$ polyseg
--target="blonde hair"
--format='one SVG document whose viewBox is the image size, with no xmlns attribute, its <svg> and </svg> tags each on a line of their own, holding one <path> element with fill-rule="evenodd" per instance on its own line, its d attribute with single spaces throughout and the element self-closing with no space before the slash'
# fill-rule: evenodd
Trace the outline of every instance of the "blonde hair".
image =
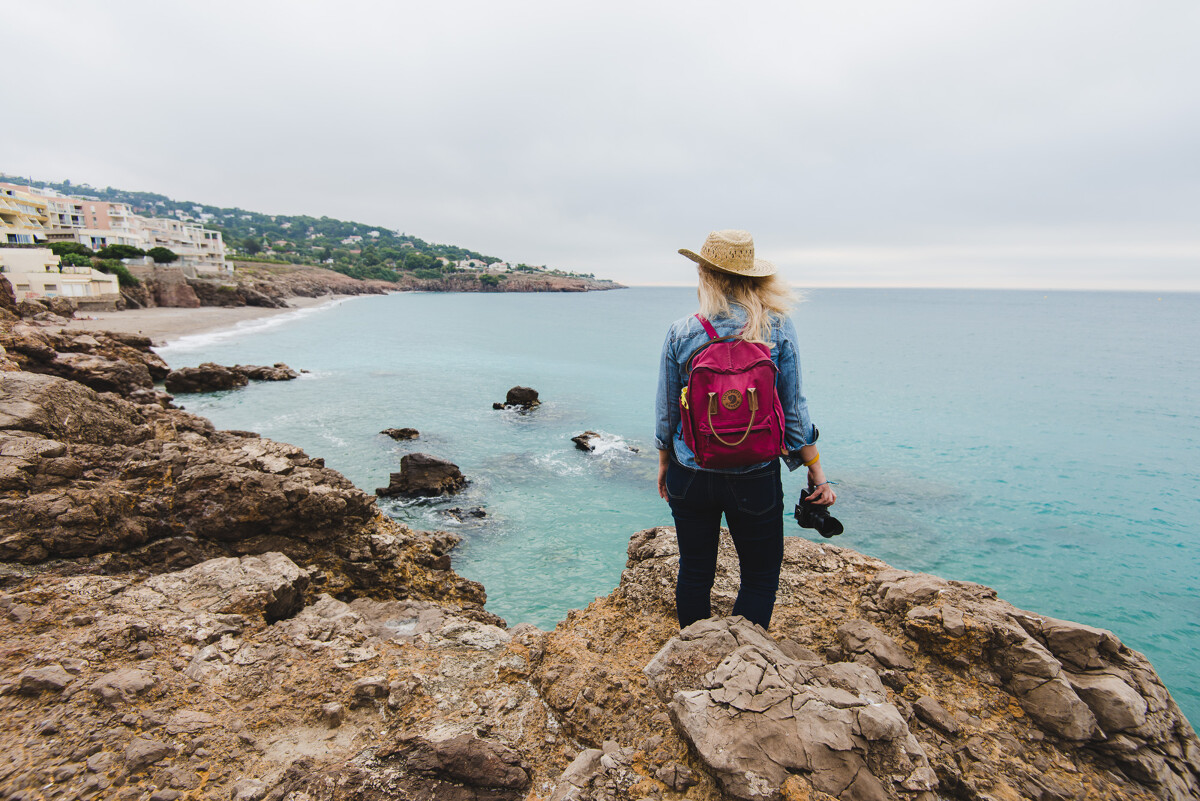
<svg viewBox="0 0 1200 801">
<path fill-rule="evenodd" d="M 743 340 L 770 343 L 772 329 L 782 317 L 786 317 L 794 299 L 789 287 L 775 274 L 763 277 L 750 277 L 714 270 L 698 263 L 699 282 L 698 289 L 700 313 L 710 319 L 729 314 L 734 303 L 746 310 L 746 323 L 737 336 Z"/>
</svg>

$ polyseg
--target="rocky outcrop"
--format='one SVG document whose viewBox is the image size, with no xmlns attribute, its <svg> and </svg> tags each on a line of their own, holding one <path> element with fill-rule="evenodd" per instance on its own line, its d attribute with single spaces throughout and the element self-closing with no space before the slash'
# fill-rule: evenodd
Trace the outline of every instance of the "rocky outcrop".
<svg viewBox="0 0 1200 801">
<path fill-rule="evenodd" d="M 621 583 L 611 595 L 570 616 L 547 637 L 534 682 L 569 734 L 594 748 L 607 740 L 632 751 L 624 761 L 635 766 L 679 764 L 698 780 L 687 797 L 824 798 L 1056 798 L 1188 799 L 1200 789 L 1200 742 L 1144 658 L 1103 631 L 1021 612 L 982 586 L 902 572 L 849 550 L 786 537 L 784 569 L 770 635 L 736 620 L 704 621 L 679 634 L 673 624 L 673 585 L 678 556 L 672 529 L 658 528 L 635 534 Z M 722 544 L 713 602 L 717 614 L 729 614 L 737 589 L 737 556 L 727 539 Z M 575 781 L 598 798 L 622 797 L 602 788 L 620 785 L 622 767 L 613 763 Z M 1044 694 L 1030 698 L 1026 676 L 1043 673 Z M 1054 674 L 1070 686 L 1082 709 L 1058 689 Z M 1082 740 L 1089 718 L 1096 720 L 1094 733 Z"/>
<path fill-rule="evenodd" d="M 57 559 L 48 569 L 68 571 L 172 570 L 215 557 L 278 551 L 317 571 L 314 582 L 329 592 L 363 593 L 379 585 L 389 597 L 417 597 L 432 591 L 474 607 L 484 604 L 482 588 L 449 572 L 446 555 L 454 536 L 424 537 L 380 516 L 373 499 L 298 448 L 242 433 L 215 431 L 208 421 L 182 411 L 132 403 L 61 378 L 18 372 L 0 373 L 0 513 L 0 561 L 34 565 Z"/>
<path fill-rule="evenodd" d="M 282 363 L 277 363 L 272 366 L 240 365 L 229 367 L 210 362 L 205 362 L 196 367 L 186 367 L 172 371 L 166 375 L 164 383 L 169 392 L 180 394 L 225 391 L 245 387 L 251 380 L 262 381 L 278 381 L 291 380 L 299 377 L 299 373 Z"/>
<path fill-rule="evenodd" d="M 99 392 L 111 392 L 127 397 L 137 396 L 143 402 L 158 402 L 162 399 L 154 392 L 154 381 L 164 379 L 170 371 L 166 363 L 150 349 L 150 339 L 137 335 L 103 332 L 85 334 L 58 331 L 59 323 L 24 320 L 0 324 L 0 346 L 19 368 L 28 372 L 57 376 L 84 384 Z"/>
<path fill-rule="evenodd" d="M 505 402 L 493 402 L 493 409 L 497 410 L 511 408 L 526 411 L 540 405 L 539 394 L 535 389 L 522 386 L 514 386 L 507 391 Z"/>
<path fill-rule="evenodd" d="M 189 283 L 182 267 L 163 266 L 131 265 L 127 268 L 133 276 L 139 280 L 144 288 L 144 293 L 121 293 L 126 300 L 136 307 L 163 307 L 196 308 L 203 304 Z"/>
<path fill-rule="evenodd" d="M 468 483 L 456 464 L 422 453 L 415 453 L 403 456 L 401 460 L 401 471 L 390 475 L 389 487 L 377 489 L 376 494 L 384 497 L 398 495 L 410 497 L 431 497 L 457 493 Z"/>
<path fill-rule="evenodd" d="M 419 433 L 418 429 L 405 427 L 406 428 L 389 428 L 382 431 L 380 433 L 388 436 L 397 441 L 406 440 L 413 440 L 419 438 Z"/>
</svg>

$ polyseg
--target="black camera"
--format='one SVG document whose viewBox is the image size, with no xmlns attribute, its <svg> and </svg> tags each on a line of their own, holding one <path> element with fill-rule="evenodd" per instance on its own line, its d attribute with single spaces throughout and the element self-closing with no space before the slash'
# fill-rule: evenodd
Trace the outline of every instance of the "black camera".
<svg viewBox="0 0 1200 801">
<path fill-rule="evenodd" d="M 823 538 L 831 538 L 842 533 L 844 529 L 842 523 L 830 515 L 829 510 L 827 506 L 814 503 L 808 500 L 813 490 L 801 490 L 800 498 L 795 507 L 795 518 L 800 527 L 815 529 Z"/>
</svg>

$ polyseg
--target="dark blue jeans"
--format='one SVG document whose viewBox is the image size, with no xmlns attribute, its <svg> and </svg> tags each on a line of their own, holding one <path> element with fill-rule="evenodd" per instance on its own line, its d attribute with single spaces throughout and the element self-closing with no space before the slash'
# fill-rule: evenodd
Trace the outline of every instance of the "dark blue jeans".
<svg viewBox="0 0 1200 801">
<path fill-rule="evenodd" d="M 729 474 L 685 468 L 671 459 L 666 476 L 667 494 L 676 526 L 680 555 L 676 592 L 677 614 L 681 628 L 711 616 L 710 596 L 714 581 L 722 513 L 726 519 L 740 562 L 740 587 L 732 613 L 743 616 L 766 629 L 769 625 L 776 596 L 783 553 L 783 494 L 778 459 L 761 469 L 741 474 Z"/>
</svg>

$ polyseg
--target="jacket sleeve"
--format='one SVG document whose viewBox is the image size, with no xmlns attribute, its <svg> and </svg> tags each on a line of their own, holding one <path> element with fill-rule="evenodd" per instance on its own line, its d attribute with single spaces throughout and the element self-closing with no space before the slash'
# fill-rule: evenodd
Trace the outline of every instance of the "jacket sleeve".
<svg viewBox="0 0 1200 801">
<path fill-rule="evenodd" d="M 797 450 L 815 441 L 815 431 L 802 389 L 801 367 L 796 347 L 796 333 L 791 318 L 785 318 L 782 327 L 782 336 L 779 344 L 777 390 L 785 418 L 785 445 L 790 453 L 783 460 L 791 471 L 803 465 Z"/>
<path fill-rule="evenodd" d="M 672 449 L 673 435 L 679 424 L 678 399 L 682 388 L 675 348 L 676 342 L 669 331 L 665 338 L 660 360 L 656 400 L 655 447 L 660 450 Z"/>
</svg>

